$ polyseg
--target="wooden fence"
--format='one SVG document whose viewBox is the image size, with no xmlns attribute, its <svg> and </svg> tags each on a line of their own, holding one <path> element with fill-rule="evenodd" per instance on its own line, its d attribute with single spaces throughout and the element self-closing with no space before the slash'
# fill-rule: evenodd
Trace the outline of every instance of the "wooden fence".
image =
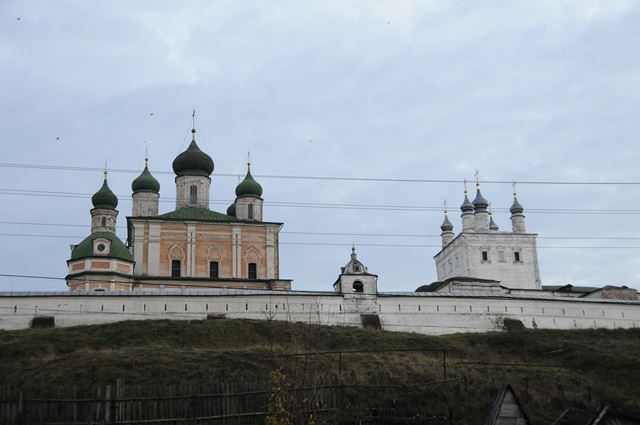
<svg viewBox="0 0 640 425">
<path fill-rule="evenodd" d="M 119 379 L 115 385 L 97 386 L 85 389 L 64 387 L 56 389 L 0 387 L 0 425 L 34 424 L 165 424 L 264 424 L 271 383 L 267 380 L 223 382 L 198 385 L 148 386 L 126 385 Z M 335 422 L 335 415 L 342 402 L 342 385 L 336 376 L 319 376 L 309 381 L 287 388 L 289 407 L 295 424 L 309 423 L 310 419 L 317 424 Z"/>
</svg>

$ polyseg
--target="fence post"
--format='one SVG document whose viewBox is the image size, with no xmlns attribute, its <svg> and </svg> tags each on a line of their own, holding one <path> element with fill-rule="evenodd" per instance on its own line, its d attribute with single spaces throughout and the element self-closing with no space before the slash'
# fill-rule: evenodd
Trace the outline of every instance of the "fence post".
<svg viewBox="0 0 640 425">
<path fill-rule="evenodd" d="M 111 422 L 111 413 L 113 406 L 112 407 L 111 394 L 111 386 L 107 384 L 105 391 L 105 422 L 107 423 Z"/>
<path fill-rule="evenodd" d="M 77 391 L 77 387 L 74 385 L 72 388 L 72 396 L 73 400 L 72 413 L 72 418 L 74 423 L 78 422 L 77 417 Z"/>
<path fill-rule="evenodd" d="M 446 357 L 446 350 L 443 350 L 443 379 L 447 380 L 447 374 Z"/>
<path fill-rule="evenodd" d="M 122 381 L 120 378 L 116 378 L 116 383 L 115 396 L 113 401 L 114 403 L 114 410 L 113 421 L 115 422 L 124 419 L 123 416 L 122 402 L 124 386 Z"/>
<path fill-rule="evenodd" d="M 194 392 L 192 391 L 191 409 L 191 413 L 194 425 L 197 424 L 197 398 Z"/>
</svg>

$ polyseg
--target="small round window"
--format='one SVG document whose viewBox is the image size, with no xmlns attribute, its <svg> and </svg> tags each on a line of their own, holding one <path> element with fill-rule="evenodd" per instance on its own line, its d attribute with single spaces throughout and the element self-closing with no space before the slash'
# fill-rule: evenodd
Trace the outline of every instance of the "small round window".
<svg viewBox="0 0 640 425">
<path fill-rule="evenodd" d="M 105 251 L 106 247 L 105 244 L 101 243 L 100 242 L 97 246 L 97 250 L 100 252 L 101 252 Z"/>
</svg>

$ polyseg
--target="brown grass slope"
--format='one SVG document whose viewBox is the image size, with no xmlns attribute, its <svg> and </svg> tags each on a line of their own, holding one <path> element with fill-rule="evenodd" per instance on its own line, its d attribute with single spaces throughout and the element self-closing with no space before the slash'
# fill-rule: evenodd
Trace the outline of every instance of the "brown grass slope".
<svg viewBox="0 0 640 425">
<path fill-rule="evenodd" d="M 339 374 L 347 386 L 347 406 L 363 408 L 401 406 L 408 412 L 453 416 L 453 422 L 481 424 L 493 399 L 505 383 L 512 383 L 534 424 L 548 424 L 567 407 L 596 407 L 605 403 L 640 409 L 640 329 L 621 330 L 541 331 L 434 336 L 268 321 L 228 320 L 205 321 L 135 321 L 96 326 L 83 326 L 60 329 L 33 329 L 17 331 L 0 331 L 0 378 L 3 383 L 28 388 L 51 388 L 74 385 L 82 387 L 112 383 L 119 378 L 130 384 L 158 385 L 265 377 L 275 368 L 284 368 L 288 376 L 309 376 L 315 374 Z M 442 349 L 452 350 L 443 357 Z"/>
</svg>

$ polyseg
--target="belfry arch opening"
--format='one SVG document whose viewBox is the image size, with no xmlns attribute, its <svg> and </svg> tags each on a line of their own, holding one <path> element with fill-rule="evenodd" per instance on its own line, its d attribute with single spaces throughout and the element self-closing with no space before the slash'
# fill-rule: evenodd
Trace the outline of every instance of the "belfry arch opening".
<svg viewBox="0 0 640 425">
<path fill-rule="evenodd" d="M 353 284 L 353 292 L 356 293 L 360 293 L 364 292 L 364 286 L 362 282 L 360 281 L 355 281 Z"/>
</svg>

